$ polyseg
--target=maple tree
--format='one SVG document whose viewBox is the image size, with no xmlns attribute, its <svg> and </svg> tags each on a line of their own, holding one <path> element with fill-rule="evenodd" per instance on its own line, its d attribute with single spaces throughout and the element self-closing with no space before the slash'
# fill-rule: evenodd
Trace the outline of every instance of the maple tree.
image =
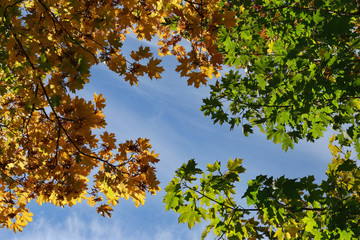
<svg viewBox="0 0 360 240">
<path fill-rule="evenodd" d="M 205 99 L 201 110 L 213 119 L 214 123 L 229 124 L 231 129 L 241 126 L 245 136 L 253 133 L 256 126 L 271 141 L 281 144 L 285 152 L 301 139 L 313 142 L 323 136 L 323 132 L 331 128 L 337 133 L 330 139 L 329 148 L 333 157 L 326 172 L 327 179 L 322 180 L 309 176 L 298 179 L 278 178 L 260 175 L 248 182 L 248 187 L 242 195 L 236 192 L 235 188 L 245 170 L 242 166 L 242 159 L 230 159 L 225 167 L 219 162 L 208 164 L 206 170 L 197 168 L 195 160 L 191 160 L 176 171 L 176 176 L 165 189 L 167 193 L 164 199 L 167 211 L 171 209 L 180 214 L 179 222 L 188 224 L 189 228 L 202 221 L 208 224 L 203 232 L 202 239 L 211 231 L 220 239 L 358 239 L 360 235 L 359 220 L 360 188 L 358 159 L 360 155 L 359 126 L 360 97 L 359 84 L 359 27 L 360 1 L 320 0 L 295 0 L 291 1 L 275 0 L 245 0 L 241 1 L 224 1 L 222 7 L 228 11 L 235 11 L 236 26 L 229 28 L 219 26 L 217 37 L 218 52 L 224 54 L 224 63 L 234 68 L 211 87 L 210 97 Z M 247 201 L 248 207 L 244 207 L 238 202 L 241 198 Z M 238 68 L 243 68 L 245 73 L 240 72 Z"/>
<path fill-rule="evenodd" d="M 133 34 L 140 40 L 152 41 L 157 36 L 160 56 L 174 55 L 180 63 L 175 70 L 188 79 L 188 84 L 197 87 L 206 83 L 206 79 L 219 76 L 223 61 L 222 54 L 217 51 L 216 37 L 219 24 L 229 29 L 235 24 L 232 20 L 235 13 L 224 10 L 218 0 L 204 1 L 158 0 L 121 1 L 117 0 L 102 1 L 84 0 L 0 0 L 0 144 L 0 227 L 6 227 L 16 232 L 22 230 L 33 217 L 26 207 L 28 202 L 34 199 L 40 204 L 49 202 L 59 206 L 73 205 L 85 199 L 90 206 L 97 206 L 97 211 L 103 215 L 111 215 L 112 207 L 118 203 L 119 198 L 132 198 L 137 206 L 144 203 L 146 191 L 154 194 L 160 190 L 156 176 L 154 164 L 159 161 L 158 156 L 152 149 L 148 139 L 130 140 L 120 144 L 116 142 L 115 134 L 105 131 L 106 122 L 103 112 L 105 105 L 105 98 L 100 94 L 95 93 L 93 101 L 87 101 L 77 94 L 89 80 L 91 66 L 102 62 L 132 85 L 137 84 L 141 76 L 158 79 L 164 70 L 160 65 L 161 61 L 145 46 L 135 49 L 127 56 L 123 53 L 122 48 L 128 35 Z M 183 39 L 191 42 L 191 48 L 186 50 Z M 89 183 L 90 176 L 95 180 Z"/>
</svg>

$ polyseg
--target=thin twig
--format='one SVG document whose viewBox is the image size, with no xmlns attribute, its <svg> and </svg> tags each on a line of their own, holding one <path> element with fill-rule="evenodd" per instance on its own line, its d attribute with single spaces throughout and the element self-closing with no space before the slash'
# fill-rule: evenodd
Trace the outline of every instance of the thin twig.
<svg viewBox="0 0 360 240">
<path fill-rule="evenodd" d="M 51 10 L 40 0 L 37 1 L 45 8 L 47 14 L 55 21 L 56 21 L 69 37 L 72 41 L 73 41 L 81 48 L 90 54 L 94 57 L 96 63 L 98 63 L 98 60 L 95 54 L 94 54 L 90 51 L 84 47 L 75 39 L 73 37 L 68 31 L 57 18 Z"/>
</svg>

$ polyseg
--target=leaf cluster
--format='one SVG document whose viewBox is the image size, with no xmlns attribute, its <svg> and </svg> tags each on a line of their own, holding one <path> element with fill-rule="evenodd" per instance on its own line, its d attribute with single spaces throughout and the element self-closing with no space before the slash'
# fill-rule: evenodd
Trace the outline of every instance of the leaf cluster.
<svg viewBox="0 0 360 240">
<path fill-rule="evenodd" d="M 330 126 L 336 130 L 342 129 L 352 139 L 359 145 L 358 140 L 359 110 L 357 106 L 359 94 L 358 52 L 360 47 L 357 43 L 359 39 L 357 14 L 358 10 L 355 1 L 233 1 L 233 8 L 239 9 L 236 18 L 237 26 L 230 29 L 224 27 L 220 28 L 218 40 L 219 49 L 225 56 L 225 63 L 236 68 L 242 68 L 246 71 L 243 75 L 239 70 L 231 71 L 217 82 L 211 86 L 212 91 L 209 98 L 204 99 L 204 104 L 201 108 L 205 115 L 210 115 L 214 122 L 228 123 L 231 129 L 241 125 L 245 136 L 253 132 L 255 125 L 275 143 L 280 143 L 285 150 L 292 148 L 301 138 L 311 142 L 321 137 Z"/>
<path fill-rule="evenodd" d="M 223 55 L 217 51 L 217 31 L 220 24 L 229 28 L 235 25 L 232 19 L 236 12 L 221 8 L 221 0 L 192 1 L 170 0 L 111 1 L 33 0 L 0 0 L 0 162 L 1 184 L 0 211 L 4 211 L 0 220 L 0 226 L 19 231 L 27 224 L 22 220 L 20 225 L 13 223 L 17 219 L 30 219 L 23 201 L 17 205 L 16 200 L 23 196 L 28 200 L 35 199 L 38 203 L 49 202 L 62 206 L 75 204 L 85 197 L 91 206 L 102 201 L 104 196 L 108 201 L 96 209 L 103 215 L 110 215 L 111 205 L 116 205 L 120 197 L 133 198 L 136 206 L 143 204 L 146 190 L 154 194 L 160 189 L 155 174 L 154 164 L 158 161 L 156 154 L 150 150 L 150 145 L 146 139 L 139 139 L 118 144 L 113 133 L 95 134 L 95 130 L 105 128 L 106 124 L 104 113 L 105 99 L 101 94 L 95 94 L 93 101 L 87 101 L 76 95 L 89 81 L 91 67 L 101 62 L 132 85 L 137 85 L 140 78 L 145 76 L 151 79 L 159 79 L 164 69 L 161 65 L 161 59 L 157 58 L 149 47 L 141 46 L 137 49 L 133 49 L 129 55 L 124 54 L 123 48 L 127 37 L 131 34 L 141 41 L 158 41 L 160 56 L 174 54 L 179 64 L 175 70 L 188 79 L 188 84 L 197 87 L 206 83 L 209 78 L 219 76 L 223 61 Z M 96 169 L 92 185 L 87 183 L 92 171 Z M 191 48 L 186 50 L 184 41 L 190 41 Z"/>
<path fill-rule="evenodd" d="M 241 165 L 242 159 L 229 160 L 226 169 L 222 171 L 220 162 L 216 162 L 207 166 L 207 172 L 196 167 L 196 162 L 192 160 L 182 166 L 177 172 L 176 176 L 165 189 L 166 193 L 164 200 L 167 210 L 172 209 L 179 214 L 179 223 L 187 223 L 190 229 L 197 223 L 204 221 L 208 223 L 203 232 L 202 239 L 206 237 L 211 230 L 216 237 L 231 239 L 354 239 L 360 234 L 359 221 L 359 173 L 360 169 L 354 161 L 343 155 L 337 146 L 333 145 L 334 136 L 329 145 L 333 155 L 333 159 L 329 166 L 327 173 L 327 179 L 318 183 L 313 176 L 304 177 L 299 179 L 289 179 L 284 176 L 277 178 L 260 175 L 248 182 L 248 187 L 242 196 L 236 193 L 236 184 L 240 182 L 240 175 L 246 171 Z M 236 202 L 245 202 L 246 199 L 246 208 Z"/>
<path fill-rule="evenodd" d="M 332 1 L 326 0 L 304 1 L 223 1 L 221 8 L 236 11 L 235 18 L 236 25 L 229 28 L 223 25 L 219 25 L 217 39 L 218 51 L 224 55 L 224 63 L 233 68 L 226 75 L 211 85 L 210 97 L 203 100 L 202 111 L 213 119 L 214 123 L 229 124 L 231 129 L 241 126 L 245 136 L 254 133 L 255 126 L 275 143 L 279 143 L 285 151 L 300 140 L 315 141 L 330 127 L 337 132 L 330 140 L 329 148 L 333 158 L 326 172 L 326 179 L 320 181 L 311 176 L 295 179 L 289 179 L 284 176 L 277 178 L 261 175 L 248 182 L 248 186 L 243 195 L 236 193 L 236 187 L 244 170 L 241 165 L 241 160 L 229 161 L 226 172 L 221 171 L 220 162 L 208 165 L 207 172 L 197 168 L 193 159 L 182 166 L 175 177 L 165 190 L 167 193 L 164 199 L 167 210 L 171 209 L 180 214 L 179 222 L 187 222 L 190 228 L 202 221 L 208 223 L 203 234 L 204 239 L 211 230 L 220 239 L 358 239 L 360 235 L 359 222 L 359 169 L 358 160 L 360 151 L 359 144 L 359 71 L 359 22 L 358 17 L 360 10 L 358 1 Z M 247 207 L 243 207 L 238 203 L 246 201 Z M 230 170 L 229 166 L 235 166 L 237 170 Z"/>
</svg>

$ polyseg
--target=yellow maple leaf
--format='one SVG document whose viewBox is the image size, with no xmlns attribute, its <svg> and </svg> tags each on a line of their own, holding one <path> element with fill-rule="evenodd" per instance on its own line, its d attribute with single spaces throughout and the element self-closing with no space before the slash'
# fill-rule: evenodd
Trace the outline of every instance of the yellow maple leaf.
<svg viewBox="0 0 360 240">
<path fill-rule="evenodd" d="M 97 202 L 95 201 L 95 197 L 93 196 L 89 196 L 91 197 L 86 197 L 87 204 L 91 206 L 92 207 L 94 207 L 95 206 Z"/>
<path fill-rule="evenodd" d="M 103 94 L 97 95 L 97 93 L 94 93 L 94 100 L 97 110 L 102 110 L 105 106 L 105 102 L 106 98 L 103 97 Z"/>
<path fill-rule="evenodd" d="M 131 196 L 133 197 L 133 201 L 134 202 L 136 207 L 139 207 L 140 204 L 143 205 L 145 204 L 145 194 L 135 194 Z"/>
<path fill-rule="evenodd" d="M 37 203 L 41 206 L 45 201 L 44 195 L 43 194 L 39 194 L 39 195 L 36 200 Z"/>
<path fill-rule="evenodd" d="M 108 205 L 110 205 L 110 204 L 114 206 L 117 205 L 118 201 L 118 195 L 114 192 L 110 186 L 109 185 L 106 189 L 105 188 L 106 192 L 105 194 L 108 200 Z"/>
<path fill-rule="evenodd" d="M 22 217 L 21 217 L 23 221 L 28 222 L 30 222 L 34 221 L 32 219 L 33 213 L 29 212 L 23 212 L 22 215 Z"/>
<path fill-rule="evenodd" d="M 241 13 L 245 11 L 245 8 L 242 4 L 240 7 L 240 11 Z"/>
<path fill-rule="evenodd" d="M 278 228 L 274 235 L 274 237 L 277 237 L 279 239 L 283 239 L 284 238 L 284 234 L 281 228 Z"/>
<path fill-rule="evenodd" d="M 268 46 L 267 53 L 270 54 L 273 52 L 274 42 L 273 40 L 270 40 L 267 45 Z"/>
<path fill-rule="evenodd" d="M 19 230 L 20 232 L 22 231 L 24 226 L 25 226 L 27 225 L 22 222 L 18 220 L 16 222 L 11 225 L 11 228 L 16 234 Z"/>
</svg>

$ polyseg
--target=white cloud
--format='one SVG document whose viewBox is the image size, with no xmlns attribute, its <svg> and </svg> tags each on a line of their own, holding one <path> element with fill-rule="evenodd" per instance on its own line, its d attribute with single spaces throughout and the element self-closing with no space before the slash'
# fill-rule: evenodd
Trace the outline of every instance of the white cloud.
<svg viewBox="0 0 360 240">
<path fill-rule="evenodd" d="M 129 226 L 125 219 L 113 219 L 105 221 L 107 224 L 102 221 L 98 221 L 99 218 L 95 217 L 89 218 L 88 214 L 81 213 L 81 211 L 74 210 L 62 221 L 45 219 L 43 217 L 37 220 L 36 225 L 32 226 L 30 231 L 26 231 L 17 234 L 11 239 L 16 240 L 97 240 L 101 239 L 105 240 L 109 239 L 114 240 L 167 240 L 191 240 L 199 239 L 201 234 L 200 229 L 196 229 L 195 231 L 189 231 L 185 228 L 180 229 L 178 225 L 157 225 L 150 229 L 148 226 L 136 225 Z"/>
</svg>

